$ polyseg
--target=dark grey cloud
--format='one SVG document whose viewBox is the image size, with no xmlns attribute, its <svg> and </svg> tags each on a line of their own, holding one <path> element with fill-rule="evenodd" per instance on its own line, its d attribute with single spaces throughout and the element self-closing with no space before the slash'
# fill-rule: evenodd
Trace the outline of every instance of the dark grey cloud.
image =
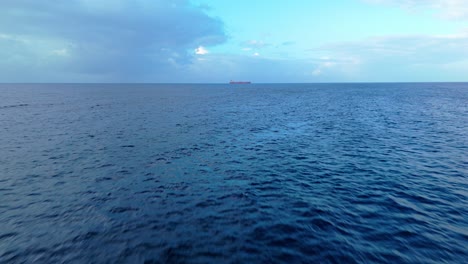
<svg viewBox="0 0 468 264">
<path fill-rule="evenodd" d="M 35 81 L 38 75 L 48 75 L 51 80 L 56 75 L 61 76 L 59 82 L 67 78 L 84 78 L 94 81 L 140 81 L 144 80 L 157 81 L 159 77 L 180 72 L 180 68 L 191 63 L 193 58 L 193 50 L 199 46 L 210 46 L 222 43 L 226 40 L 222 22 L 207 15 L 202 8 L 191 5 L 188 0 L 47 0 L 1 0 L 0 5 L 0 44 L 2 60 L 0 68 L 0 81 Z"/>
</svg>

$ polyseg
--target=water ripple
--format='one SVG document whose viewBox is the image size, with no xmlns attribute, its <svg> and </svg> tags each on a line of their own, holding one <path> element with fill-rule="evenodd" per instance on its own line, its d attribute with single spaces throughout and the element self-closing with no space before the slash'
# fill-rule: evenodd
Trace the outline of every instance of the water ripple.
<svg viewBox="0 0 468 264">
<path fill-rule="evenodd" d="M 468 141 L 468 86 L 464 84 L 305 84 L 301 85 L 254 85 L 234 89 L 221 85 L 71 85 L 29 86 L 0 85 L 2 95 L 0 139 L 0 169 L 0 263 L 347 263 L 464 263 L 468 257 L 468 180 L 467 157 Z"/>
</svg>

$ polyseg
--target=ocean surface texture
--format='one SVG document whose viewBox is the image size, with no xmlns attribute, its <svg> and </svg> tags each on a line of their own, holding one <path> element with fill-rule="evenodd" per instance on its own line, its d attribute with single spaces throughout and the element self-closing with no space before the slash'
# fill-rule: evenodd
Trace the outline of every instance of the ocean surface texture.
<svg viewBox="0 0 468 264">
<path fill-rule="evenodd" d="M 383 263 L 466 263 L 468 259 L 468 83 L 413 84 L 309 84 L 191 85 L 78 84 L 0 85 L 0 263 Z"/>
</svg>

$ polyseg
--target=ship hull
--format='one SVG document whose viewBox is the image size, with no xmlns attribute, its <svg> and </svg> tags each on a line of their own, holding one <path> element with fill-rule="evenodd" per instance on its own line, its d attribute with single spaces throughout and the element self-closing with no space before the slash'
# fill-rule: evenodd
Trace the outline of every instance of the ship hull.
<svg viewBox="0 0 468 264">
<path fill-rule="evenodd" d="M 229 84 L 251 84 L 251 82 L 249 81 L 230 81 Z"/>
</svg>

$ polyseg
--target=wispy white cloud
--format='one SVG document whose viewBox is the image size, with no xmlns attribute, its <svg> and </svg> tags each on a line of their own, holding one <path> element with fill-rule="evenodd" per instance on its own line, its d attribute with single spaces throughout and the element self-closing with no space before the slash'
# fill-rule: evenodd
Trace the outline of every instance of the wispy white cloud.
<svg viewBox="0 0 468 264">
<path fill-rule="evenodd" d="M 271 44 L 265 42 L 260 40 L 248 40 L 250 41 L 246 41 L 240 44 L 242 45 L 242 46 L 255 49 L 259 49 L 264 48 L 271 45 Z"/>
<path fill-rule="evenodd" d="M 52 50 L 52 52 L 53 54 L 59 56 L 69 56 L 69 52 L 68 49 L 64 48 L 60 48 L 62 49 L 58 49 Z"/>
<path fill-rule="evenodd" d="M 424 8 L 433 10 L 438 13 L 440 17 L 448 19 L 461 19 L 465 20 L 468 19 L 468 0 L 363 0 L 370 3 L 394 5 L 399 6 L 406 9 L 413 10 Z"/>
<path fill-rule="evenodd" d="M 468 32 L 462 32 L 458 34 L 433 36 L 431 35 L 421 35 L 387 36 L 370 38 L 360 42 L 345 42 L 328 45 L 325 49 L 331 49 L 340 52 L 363 55 L 369 59 L 376 58 L 391 58 L 403 60 L 407 63 L 441 63 L 455 61 L 468 58 Z"/>
<path fill-rule="evenodd" d="M 327 57 L 325 57 L 320 60 L 324 60 L 321 62 L 319 62 L 312 72 L 312 75 L 317 76 L 322 75 L 324 71 L 328 68 L 330 68 L 334 67 L 337 63 L 333 61 L 329 60 L 331 59 Z"/>
<path fill-rule="evenodd" d="M 312 72 L 313 77 L 314 76 L 318 76 L 322 74 L 322 69 L 319 67 L 315 68 Z"/>
<path fill-rule="evenodd" d="M 350 77 L 358 79 L 371 78 L 378 80 L 388 80 L 397 76 L 402 79 L 420 78 L 419 74 L 425 70 L 424 76 L 437 80 L 438 76 L 452 76 L 452 73 L 448 71 L 446 66 L 456 64 L 462 66 L 468 72 L 468 31 L 463 31 L 458 34 L 433 36 L 427 35 L 390 36 L 370 38 L 362 41 L 352 42 L 346 42 L 330 44 L 317 49 L 312 50 L 313 53 L 325 53 L 330 55 L 315 67 L 313 71 L 314 75 L 321 75 L 328 71 L 333 71 L 337 74 L 343 74 L 347 73 Z M 431 72 L 438 72 L 439 74 L 431 75 Z"/>
<path fill-rule="evenodd" d="M 186 76 L 189 82 L 195 80 L 202 82 L 226 82 L 230 80 L 248 80 L 256 83 L 265 82 L 295 82 L 314 81 L 314 77 L 310 75 L 310 70 L 314 63 L 309 60 L 274 59 L 262 56 L 254 56 L 250 54 L 243 55 L 211 53 L 203 57 L 207 60 L 198 61 L 190 66 L 190 70 L 186 72 Z"/>
</svg>

